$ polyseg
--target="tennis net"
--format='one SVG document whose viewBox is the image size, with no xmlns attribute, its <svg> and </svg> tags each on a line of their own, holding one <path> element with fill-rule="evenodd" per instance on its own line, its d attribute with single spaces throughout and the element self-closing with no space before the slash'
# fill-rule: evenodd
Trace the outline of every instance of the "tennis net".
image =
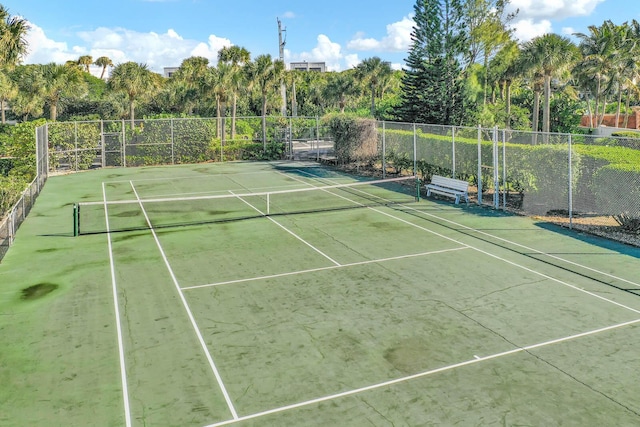
<svg viewBox="0 0 640 427">
<path fill-rule="evenodd" d="M 389 179 L 353 182 L 346 184 L 339 184 L 260 192 L 230 192 L 226 194 L 207 195 L 195 197 L 161 198 L 92 202 L 82 202 L 74 205 L 74 235 L 140 230 L 234 221 L 269 216 L 300 214 L 412 202 L 419 198 L 419 186 L 416 176 Z"/>
</svg>

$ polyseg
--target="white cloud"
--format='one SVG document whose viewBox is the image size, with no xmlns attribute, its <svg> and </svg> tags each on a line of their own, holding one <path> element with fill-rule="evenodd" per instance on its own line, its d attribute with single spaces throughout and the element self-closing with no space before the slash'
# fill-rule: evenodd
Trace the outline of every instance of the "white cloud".
<svg viewBox="0 0 640 427">
<path fill-rule="evenodd" d="M 285 52 L 285 60 L 292 62 L 303 61 L 313 62 L 317 61 L 321 62 L 325 62 L 328 71 L 338 71 L 342 69 L 342 62 L 344 58 L 340 44 L 331 41 L 328 36 L 321 34 L 317 38 L 317 45 L 309 52 L 303 52 L 299 54 L 292 54 L 287 49 Z"/>
<path fill-rule="evenodd" d="M 527 41 L 539 36 L 552 32 L 552 25 L 550 21 L 545 19 L 537 22 L 532 19 L 523 19 L 513 24 L 514 32 L 514 36 L 522 42 Z"/>
<path fill-rule="evenodd" d="M 411 32 L 415 24 L 412 17 L 408 16 L 399 21 L 386 26 L 387 35 L 380 40 L 372 38 L 365 38 L 363 33 L 356 34 L 352 40 L 347 44 L 347 48 L 352 50 L 365 51 L 397 52 L 406 51 L 409 49 L 411 42 Z"/>
<path fill-rule="evenodd" d="M 283 18 L 288 19 L 294 19 L 296 17 L 295 13 L 291 11 L 288 11 L 283 14 Z"/>
<path fill-rule="evenodd" d="M 597 5 L 604 2 L 606 0 L 511 0 L 507 7 L 507 11 L 512 12 L 518 10 L 517 19 L 527 20 L 528 19 L 540 20 L 547 19 L 560 20 L 571 17 L 582 16 L 587 16 L 594 12 Z"/>
<path fill-rule="evenodd" d="M 77 60 L 80 55 L 90 55 L 95 59 L 101 56 L 107 56 L 116 64 L 132 61 L 146 64 L 153 71 L 162 73 L 164 67 L 179 66 L 184 59 L 193 56 L 202 56 L 208 58 L 214 65 L 217 61 L 217 54 L 221 48 L 232 44 L 229 39 L 210 35 L 206 43 L 185 39 L 172 29 L 163 34 L 153 32 L 143 33 L 122 28 L 109 28 L 101 27 L 91 31 L 83 31 L 76 34 L 84 45 L 69 47 L 65 42 L 57 42 L 47 37 L 42 28 L 30 22 L 31 29 L 26 36 L 30 52 L 25 58 L 25 63 L 46 63 L 50 62 L 63 63 L 69 60 Z M 91 67 L 91 73 L 100 76 L 101 67 Z"/>
<path fill-rule="evenodd" d="M 28 22 L 30 29 L 25 37 L 28 45 L 28 52 L 24 58 L 24 63 L 30 64 L 34 64 L 38 63 L 43 64 L 52 62 L 63 63 L 68 60 L 77 59 L 78 55 L 70 50 L 67 44 L 63 42 L 57 42 L 48 38 L 42 29 L 31 22 Z"/>
<path fill-rule="evenodd" d="M 574 33 L 576 33 L 576 30 L 572 27 L 564 27 L 561 29 L 561 33 L 566 36 L 573 36 Z"/>
</svg>

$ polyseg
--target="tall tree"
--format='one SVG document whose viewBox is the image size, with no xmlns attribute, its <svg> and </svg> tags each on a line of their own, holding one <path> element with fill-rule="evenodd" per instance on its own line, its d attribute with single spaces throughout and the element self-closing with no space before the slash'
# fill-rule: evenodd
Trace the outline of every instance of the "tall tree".
<svg viewBox="0 0 640 427">
<path fill-rule="evenodd" d="M 84 56 L 80 56 L 76 63 L 85 71 L 88 73 L 90 72 L 90 67 L 93 63 L 93 59 L 92 56 L 88 55 L 82 55 Z"/>
<path fill-rule="evenodd" d="M 142 64 L 133 62 L 128 62 L 117 65 L 113 70 L 109 82 L 110 89 L 116 91 L 125 93 L 128 99 L 131 127 L 134 128 L 135 124 L 135 103 L 146 96 L 152 96 L 152 91 L 157 87 L 157 81 L 149 70 L 146 64 Z"/>
<path fill-rule="evenodd" d="M 100 79 L 104 79 L 104 77 L 106 73 L 108 67 L 113 67 L 114 65 L 112 61 L 109 57 L 103 56 L 101 56 L 95 60 L 94 65 L 98 66 L 102 68 L 101 72 Z"/>
<path fill-rule="evenodd" d="M 574 67 L 574 74 L 582 90 L 587 96 L 587 101 L 590 112 L 591 127 L 596 127 L 602 124 L 606 110 L 607 96 L 610 91 L 611 83 L 611 71 L 612 59 L 616 54 L 612 40 L 612 23 L 606 21 L 602 26 L 588 26 L 589 34 L 579 33 L 574 34 L 580 40 L 579 47 L 583 58 Z M 594 102 L 594 110 L 591 114 L 591 98 Z"/>
<path fill-rule="evenodd" d="M 188 114 L 192 114 L 198 105 L 201 104 L 206 92 L 211 91 L 207 81 L 209 72 L 209 59 L 199 56 L 194 56 L 183 60 L 179 68 L 174 74 L 171 80 L 177 93 L 178 103 L 183 105 L 184 111 Z"/>
<path fill-rule="evenodd" d="M 376 112 L 376 105 L 375 101 L 377 92 L 381 87 L 382 83 L 392 74 L 391 65 L 387 62 L 383 61 L 378 57 L 371 57 L 363 60 L 356 68 L 356 75 L 368 88 L 370 93 L 371 107 L 371 116 L 375 118 Z"/>
<path fill-rule="evenodd" d="M 402 81 L 403 93 L 400 106 L 395 109 L 395 115 L 402 120 L 407 121 L 453 125 L 462 123 L 466 113 L 466 93 L 465 76 L 459 61 L 468 50 L 468 35 L 464 23 L 463 4 L 461 0 L 417 0 L 414 9 L 414 25 L 412 33 L 412 43 L 406 63 L 407 69 Z"/>
<path fill-rule="evenodd" d="M 82 76 L 81 71 L 74 67 L 52 63 L 41 65 L 40 68 L 43 78 L 43 96 L 49 108 L 51 121 L 56 121 L 60 105 L 60 101 L 64 98 L 76 98 L 86 93 L 87 89 L 87 85 Z"/>
<path fill-rule="evenodd" d="M 20 63 L 23 55 L 27 53 L 28 44 L 25 36 L 30 28 L 26 20 L 10 15 L 8 11 L 4 6 L 0 5 L 0 67 L 12 67 Z"/>
<path fill-rule="evenodd" d="M 6 119 L 5 110 L 7 103 L 18 95 L 18 87 L 16 83 L 11 78 L 9 74 L 5 72 L 0 69 L 0 106 L 1 122 L 2 124 L 6 123 Z"/>
<path fill-rule="evenodd" d="M 348 99 L 358 94 L 358 89 L 353 71 L 351 69 L 346 71 L 338 72 L 329 74 L 327 84 L 324 89 L 325 98 L 339 106 L 340 113 L 344 113 Z"/>
<path fill-rule="evenodd" d="M 250 53 L 246 48 L 233 45 L 234 46 L 224 47 L 218 52 L 218 61 L 231 65 L 230 74 L 230 80 L 233 100 L 232 109 L 231 136 L 231 140 L 235 139 L 236 131 L 237 100 L 240 93 L 246 85 L 244 77 L 246 76 L 242 71 L 242 67 L 250 62 Z"/>
<path fill-rule="evenodd" d="M 537 37 L 526 43 L 523 48 L 526 57 L 530 62 L 530 66 L 540 72 L 543 78 L 543 89 L 544 93 L 543 116 L 542 131 L 546 133 L 550 132 L 550 103 L 552 91 L 551 81 L 555 77 L 560 78 L 565 71 L 569 70 L 572 66 L 579 58 L 579 51 L 569 38 L 553 34 L 545 34 L 545 35 Z"/>
<path fill-rule="evenodd" d="M 248 64 L 248 75 L 252 85 L 259 91 L 261 100 L 262 134 L 264 148 L 266 151 L 266 125 L 267 103 L 269 95 L 279 90 L 280 79 L 285 70 L 284 63 L 278 60 L 273 61 L 271 55 L 267 54 L 256 57 L 254 61 Z"/>
</svg>

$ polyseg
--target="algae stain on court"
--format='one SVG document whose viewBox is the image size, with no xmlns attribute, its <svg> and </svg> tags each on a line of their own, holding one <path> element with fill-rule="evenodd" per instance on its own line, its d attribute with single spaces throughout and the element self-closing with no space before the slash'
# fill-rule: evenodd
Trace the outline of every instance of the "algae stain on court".
<svg viewBox="0 0 640 427">
<path fill-rule="evenodd" d="M 56 290 L 59 286 L 56 284 L 46 282 L 30 286 L 21 290 L 21 299 L 26 301 L 39 299 L 47 295 Z"/>
</svg>

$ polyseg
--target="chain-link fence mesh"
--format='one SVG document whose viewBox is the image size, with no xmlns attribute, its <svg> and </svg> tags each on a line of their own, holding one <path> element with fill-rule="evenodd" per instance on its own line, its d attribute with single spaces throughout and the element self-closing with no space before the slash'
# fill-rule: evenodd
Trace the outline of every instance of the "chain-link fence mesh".
<svg viewBox="0 0 640 427">
<path fill-rule="evenodd" d="M 49 157 L 47 139 L 47 125 L 36 128 L 35 160 L 36 160 L 34 167 L 36 174 L 35 178 L 21 195 L 17 202 L 10 208 L 7 215 L 0 220 L 0 261 L 4 258 L 15 238 L 17 230 L 26 218 L 42 189 L 48 177 L 49 167 Z"/>
<path fill-rule="evenodd" d="M 199 118 L 51 123 L 37 129 L 37 177 L 0 225 L 0 259 L 4 254 L 46 180 L 49 171 L 76 171 L 102 167 L 118 167 L 261 159 L 286 159 L 337 163 L 353 171 L 382 176 L 418 175 L 426 184 L 434 174 L 468 181 L 472 202 L 533 216 L 543 216 L 560 223 L 591 222 L 633 230 L 640 230 L 640 139 L 585 135 L 549 134 L 476 127 L 464 127 L 372 121 L 373 143 L 356 144 L 357 148 L 343 157 L 327 122 L 316 117 L 227 117 L 223 118 Z"/>
</svg>

